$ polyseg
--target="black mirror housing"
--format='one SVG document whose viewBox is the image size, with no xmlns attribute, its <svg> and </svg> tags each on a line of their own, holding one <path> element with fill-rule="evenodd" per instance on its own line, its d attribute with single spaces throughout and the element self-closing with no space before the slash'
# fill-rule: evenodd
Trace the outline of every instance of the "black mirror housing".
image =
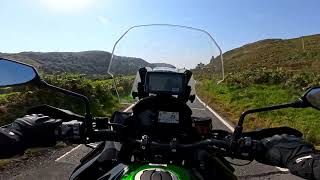
<svg viewBox="0 0 320 180">
<path fill-rule="evenodd" d="M 309 89 L 308 90 L 303 96 L 301 99 L 308 105 L 316 109 L 320 110 L 320 87 L 313 87 Z"/>
</svg>

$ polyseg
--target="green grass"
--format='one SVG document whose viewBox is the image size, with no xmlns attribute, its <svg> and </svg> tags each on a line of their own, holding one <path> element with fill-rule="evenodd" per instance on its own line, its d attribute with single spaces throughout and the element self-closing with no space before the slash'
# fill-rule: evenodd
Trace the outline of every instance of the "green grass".
<svg viewBox="0 0 320 180">
<path fill-rule="evenodd" d="M 0 159 L 0 170 L 3 169 L 11 164 L 15 162 L 15 160 L 13 159 Z"/>
<path fill-rule="evenodd" d="M 244 87 L 228 85 L 223 83 L 218 85 L 208 80 L 203 80 L 198 84 L 197 89 L 198 95 L 212 107 L 223 113 L 226 116 L 234 123 L 236 123 L 242 112 L 251 108 L 257 108 L 275 104 L 285 103 L 289 101 L 295 101 L 302 93 L 302 91 L 291 87 L 287 87 L 280 85 L 272 85 L 254 84 Z M 320 112 L 311 108 L 305 109 L 291 109 L 279 110 L 255 114 L 248 117 L 245 122 L 245 130 L 250 130 L 268 127 L 289 126 L 298 129 L 304 133 L 306 139 L 311 142 L 316 144 L 320 144 Z"/>
<path fill-rule="evenodd" d="M 10 92 L 12 93 L 0 94 L 0 101 L 4 101 L 7 100 L 8 97 L 13 96 L 19 94 L 18 92 Z"/>
<path fill-rule="evenodd" d="M 40 156 L 44 150 L 43 151 L 43 147 L 42 149 L 36 148 L 30 148 L 32 149 L 27 149 L 24 153 L 24 158 L 28 158 L 33 157 Z"/>
<path fill-rule="evenodd" d="M 320 76 L 319 72 L 320 68 L 320 35 L 303 36 L 305 49 L 302 48 L 302 38 L 286 39 L 269 39 L 251 43 L 224 53 L 224 64 L 226 75 L 225 81 L 218 85 L 208 79 L 215 78 L 218 73 L 220 65 L 218 59 L 221 57 L 216 57 L 203 69 L 197 69 L 193 70 L 196 79 L 200 82 L 197 87 L 197 94 L 212 107 L 218 110 L 236 124 L 242 112 L 251 108 L 257 108 L 275 104 L 285 103 L 297 99 L 308 87 L 315 86 L 320 86 Z M 249 116 L 246 120 L 244 125 L 246 130 L 268 127 L 283 126 L 289 126 L 298 129 L 304 133 L 306 139 L 315 144 L 320 144 L 320 111 L 309 108 L 307 109 L 288 109 L 262 113 Z"/>
</svg>

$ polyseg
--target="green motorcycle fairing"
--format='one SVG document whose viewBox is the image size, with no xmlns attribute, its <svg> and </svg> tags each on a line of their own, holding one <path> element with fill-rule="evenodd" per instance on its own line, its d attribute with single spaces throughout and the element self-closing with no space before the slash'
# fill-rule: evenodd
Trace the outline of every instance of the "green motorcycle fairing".
<svg viewBox="0 0 320 180">
<path fill-rule="evenodd" d="M 140 179 L 140 177 L 144 175 L 142 174 L 148 171 L 159 172 L 167 174 L 171 174 L 170 175 L 172 179 L 183 180 L 189 180 L 193 179 L 190 174 L 188 170 L 184 169 L 184 168 L 173 165 L 167 164 L 169 165 L 155 164 L 147 164 L 136 163 L 129 165 L 128 168 L 125 173 L 120 179 L 123 180 L 133 180 Z"/>
</svg>

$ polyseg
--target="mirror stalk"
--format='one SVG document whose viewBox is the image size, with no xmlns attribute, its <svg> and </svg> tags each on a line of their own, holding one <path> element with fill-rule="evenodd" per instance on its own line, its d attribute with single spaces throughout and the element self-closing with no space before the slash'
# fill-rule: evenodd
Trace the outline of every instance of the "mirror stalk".
<svg viewBox="0 0 320 180">
<path fill-rule="evenodd" d="M 43 80 L 40 80 L 38 85 L 41 87 L 45 87 L 56 91 L 59 92 L 76 97 L 82 100 L 85 104 L 85 119 L 91 122 L 85 122 L 91 124 L 92 124 L 92 117 L 90 109 L 90 104 L 89 99 L 85 96 L 81 94 L 73 92 L 69 90 L 64 89 L 53 85 L 49 84 Z"/>
<path fill-rule="evenodd" d="M 260 112 L 270 111 L 275 110 L 287 108 L 304 108 L 308 107 L 302 99 L 297 99 L 299 100 L 290 103 L 278 105 L 271 106 L 262 108 L 252 109 L 245 111 L 242 113 L 239 119 L 238 124 L 235 128 L 233 137 L 235 141 L 236 140 L 240 138 L 242 133 L 244 120 L 247 115 L 250 114 Z"/>
<path fill-rule="evenodd" d="M 304 108 L 306 107 L 304 101 L 303 102 L 300 98 L 299 100 L 289 103 L 278 105 L 271 106 L 262 108 L 252 109 L 246 111 L 242 113 L 240 117 L 238 122 L 238 126 L 242 126 L 246 115 L 259 112 L 269 111 L 281 109 L 288 108 Z"/>
</svg>

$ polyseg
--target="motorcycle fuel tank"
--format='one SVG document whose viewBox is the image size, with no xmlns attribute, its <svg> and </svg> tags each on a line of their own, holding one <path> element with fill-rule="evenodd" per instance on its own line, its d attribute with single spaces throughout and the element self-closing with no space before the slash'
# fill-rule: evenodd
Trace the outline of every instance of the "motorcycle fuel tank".
<svg viewBox="0 0 320 180">
<path fill-rule="evenodd" d="M 174 165 L 170 165 L 162 164 L 161 165 L 157 164 L 149 164 L 145 165 L 139 164 L 128 165 L 128 171 L 122 176 L 121 180 L 188 180 L 190 179 L 189 174 L 189 172 L 183 168 Z"/>
</svg>

